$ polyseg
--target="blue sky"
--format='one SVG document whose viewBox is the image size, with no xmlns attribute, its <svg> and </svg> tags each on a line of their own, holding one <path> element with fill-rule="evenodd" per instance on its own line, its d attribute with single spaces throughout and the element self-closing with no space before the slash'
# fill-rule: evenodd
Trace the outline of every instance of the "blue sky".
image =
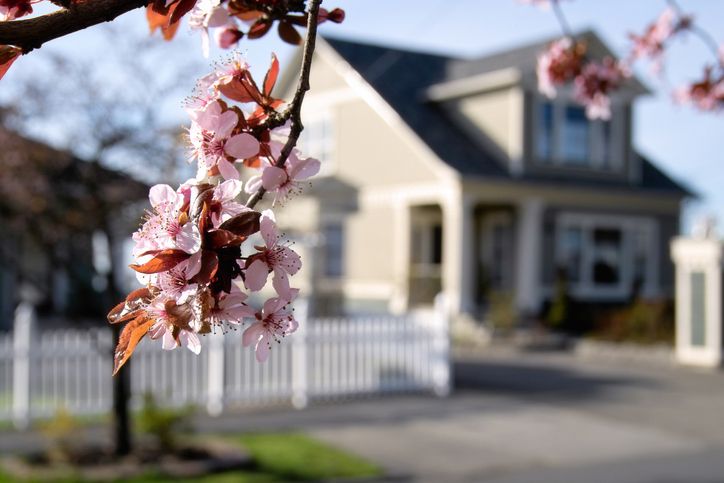
<svg viewBox="0 0 724 483">
<path fill-rule="evenodd" d="M 514 0 L 398 0 L 374 1 L 352 0 L 324 0 L 328 8 L 339 6 L 346 10 L 347 18 L 342 25 L 322 25 L 321 32 L 325 34 L 466 57 L 473 57 L 559 34 L 560 30 L 552 12 L 521 4 Z M 702 214 L 714 214 L 724 226 L 724 192 L 719 188 L 724 182 L 724 159 L 723 152 L 724 117 L 674 105 L 669 98 L 670 88 L 700 74 L 703 64 L 712 60 L 711 55 L 697 38 L 689 36 L 682 41 L 677 41 L 667 55 L 665 78 L 654 77 L 643 63 L 636 73 L 655 93 L 640 100 L 635 109 L 634 141 L 637 148 L 678 179 L 686 183 L 702 196 L 701 200 L 686 207 L 686 222 Z M 562 5 L 573 30 L 594 28 L 617 53 L 626 53 L 627 32 L 640 32 L 665 6 L 664 0 L 563 0 Z M 12 83 L 14 79 L 32 72 L 33 56 L 42 57 L 44 51 L 55 49 L 90 58 L 101 55 L 108 46 L 98 41 L 98 34 L 91 29 L 56 41 L 15 64 L 2 83 Z M 695 15 L 696 21 L 715 36 L 718 42 L 723 42 L 724 2 L 717 0 L 680 0 L 682 7 Z M 277 52 L 283 63 L 293 51 L 270 34 L 265 39 L 241 43 L 250 63 L 261 72 L 266 68 L 271 50 Z M 179 33 L 180 41 L 167 46 L 169 69 L 177 55 L 201 55 L 199 39 L 183 29 Z M 116 21 L 132 35 L 147 35 L 143 13 L 137 10 Z M 184 123 L 180 107 L 173 107 L 169 115 L 177 116 Z M 178 79 L 192 88 L 195 79 Z M 211 60 L 224 53 L 215 50 Z"/>
</svg>

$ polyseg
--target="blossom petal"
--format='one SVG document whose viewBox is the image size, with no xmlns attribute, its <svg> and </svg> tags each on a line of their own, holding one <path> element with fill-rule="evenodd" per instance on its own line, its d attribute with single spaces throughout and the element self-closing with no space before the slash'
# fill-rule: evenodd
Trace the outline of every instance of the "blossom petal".
<svg viewBox="0 0 724 483">
<path fill-rule="evenodd" d="M 230 179 L 223 182 L 217 186 L 214 190 L 213 196 L 214 200 L 222 203 L 233 200 L 239 195 L 242 189 L 242 182 L 237 179 Z"/>
<path fill-rule="evenodd" d="M 249 158 L 258 154 L 260 146 L 256 138 L 247 133 L 242 133 L 233 136 L 227 140 L 224 146 L 225 153 L 238 159 L 244 159 Z"/>
<path fill-rule="evenodd" d="M 227 160 L 222 158 L 217 161 L 217 167 L 222 176 L 226 180 L 236 180 L 240 178 L 240 174 L 233 164 Z"/>
<path fill-rule="evenodd" d="M 255 350 L 256 360 L 261 363 L 265 362 L 268 358 L 271 349 L 269 344 L 268 337 L 261 337 L 257 342 Z"/>
<path fill-rule="evenodd" d="M 176 236 L 176 243 L 178 248 L 189 254 L 193 254 L 199 251 L 201 247 L 202 238 L 198 226 L 194 223 L 189 221 L 184 225 Z"/>
<path fill-rule="evenodd" d="M 264 303 L 263 310 L 263 314 L 266 316 L 277 312 L 283 308 L 283 307 L 289 303 L 289 301 L 281 297 L 275 297 L 269 299 Z"/>
<path fill-rule="evenodd" d="M 176 200 L 176 192 L 169 185 L 165 184 L 157 184 L 150 189 L 149 194 L 149 199 L 151 206 L 155 208 L 157 206 L 162 203 L 174 203 Z"/>
<path fill-rule="evenodd" d="M 279 247 L 276 249 L 280 251 L 280 260 L 276 266 L 282 269 L 290 275 L 296 274 L 300 269 L 302 265 L 301 258 L 295 251 L 287 247 Z"/>
<path fill-rule="evenodd" d="M 238 122 L 238 116 L 236 112 L 231 110 L 227 110 L 218 117 L 215 132 L 215 139 L 219 140 L 223 139 L 227 139 L 230 135 L 232 131 L 236 126 Z"/>
<path fill-rule="evenodd" d="M 263 260 L 257 259 L 245 270 L 245 284 L 248 289 L 252 291 L 258 291 L 262 289 L 266 283 L 269 271 L 267 264 Z"/>
<path fill-rule="evenodd" d="M 167 330 L 163 335 L 162 342 L 162 349 L 167 350 L 171 350 L 175 349 L 178 345 L 178 343 L 173 336 L 172 331 Z"/>
<path fill-rule="evenodd" d="M 182 330 L 179 335 L 180 343 L 187 348 L 192 352 L 197 355 L 201 352 L 201 347 L 200 340 L 196 334 L 190 331 Z"/>
<path fill-rule="evenodd" d="M 273 286 L 275 290 L 283 299 L 287 299 L 291 298 L 290 286 L 289 279 L 285 271 L 277 268 L 274 271 L 274 275 L 272 281 Z"/>
<path fill-rule="evenodd" d="M 273 212 L 270 210 L 263 210 L 260 222 L 260 231 L 265 243 L 268 248 L 272 248 L 276 244 L 278 237 L 278 232 L 276 226 Z"/>
<path fill-rule="evenodd" d="M 320 161 L 314 158 L 308 158 L 297 163 L 290 169 L 290 177 L 295 180 L 304 180 L 309 178 L 315 175 L 319 172 L 321 166 Z"/>
<path fill-rule="evenodd" d="M 260 322 L 256 322 L 245 330 L 242 336 L 242 344 L 245 348 L 253 343 L 258 342 L 265 330 L 263 324 Z"/>
<path fill-rule="evenodd" d="M 264 169 L 262 176 L 262 185 L 265 189 L 270 191 L 275 190 L 281 186 L 287 179 L 287 174 L 283 169 L 273 166 Z"/>
</svg>

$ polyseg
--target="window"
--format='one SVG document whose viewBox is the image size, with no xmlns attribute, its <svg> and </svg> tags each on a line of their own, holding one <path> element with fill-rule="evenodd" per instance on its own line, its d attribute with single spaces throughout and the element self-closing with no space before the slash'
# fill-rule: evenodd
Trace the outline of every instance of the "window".
<svg viewBox="0 0 724 483">
<path fill-rule="evenodd" d="M 592 277 L 594 285 L 601 286 L 601 285 L 614 286 L 618 285 L 621 280 L 622 258 L 622 234 L 620 229 L 610 228 L 593 228 L 592 253 Z"/>
<path fill-rule="evenodd" d="M 305 118 L 305 127 L 301 134 L 299 143 L 302 153 L 306 156 L 310 156 L 317 159 L 321 162 L 320 175 L 328 175 L 333 172 L 334 158 L 333 160 L 334 144 L 334 131 L 331 114 L 327 111 L 316 117 L 310 116 Z"/>
<path fill-rule="evenodd" d="M 656 258 L 658 251 L 655 221 L 647 218 L 622 216 L 565 213 L 558 216 L 556 235 L 556 264 L 565 271 L 573 293 L 579 296 L 593 297 L 597 296 L 623 298 L 642 291 L 647 294 L 655 295 L 657 286 Z"/>
<path fill-rule="evenodd" d="M 342 224 L 330 224 L 323 227 L 324 245 L 324 275 L 329 278 L 338 278 L 344 275 L 344 236 Z"/>
<path fill-rule="evenodd" d="M 438 223 L 433 224 L 423 224 L 413 227 L 412 250 L 412 260 L 414 264 L 425 266 L 434 265 L 440 265 L 442 262 L 442 225 Z"/>
<path fill-rule="evenodd" d="M 615 144 L 620 136 L 615 136 L 614 123 L 610 121 L 590 121 L 586 116 L 584 107 L 544 101 L 538 103 L 534 123 L 534 154 L 537 161 L 541 163 L 577 167 L 587 167 L 608 170 L 616 168 L 616 153 Z"/>
<path fill-rule="evenodd" d="M 566 106 L 565 111 L 563 130 L 562 149 L 563 162 L 566 164 L 585 165 L 590 161 L 589 148 L 589 121 L 586 116 L 585 109 L 579 106 Z"/>
<path fill-rule="evenodd" d="M 538 104 L 538 126 L 536 140 L 536 155 L 542 160 L 550 160 L 553 156 L 553 130 L 554 112 L 552 103 L 548 102 Z"/>
</svg>

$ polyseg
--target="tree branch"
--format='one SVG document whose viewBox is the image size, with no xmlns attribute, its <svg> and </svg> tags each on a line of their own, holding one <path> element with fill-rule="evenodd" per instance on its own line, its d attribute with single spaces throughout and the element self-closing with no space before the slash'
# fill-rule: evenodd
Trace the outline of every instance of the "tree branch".
<svg viewBox="0 0 724 483">
<path fill-rule="evenodd" d="M 297 143 L 299 137 L 304 128 L 301 118 L 301 108 L 306 93 L 310 88 L 309 80 L 313 55 L 315 47 L 319 8 L 322 0 L 310 0 L 309 13 L 307 21 L 307 30 L 300 73 L 296 92 L 291 103 L 285 112 L 281 115 L 281 119 L 289 119 L 291 123 L 289 137 L 282 149 L 280 154 L 275 163 L 276 167 L 282 168 Z M 267 191 L 261 186 L 246 202 L 247 207 L 252 208 L 262 199 Z"/>
<path fill-rule="evenodd" d="M 19 47 L 26 53 L 41 47 L 45 43 L 49 41 L 106 21 L 111 21 L 120 15 L 147 5 L 150 0 L 93 0 L 91 1 L 75 2 L 69 8 L 65 8 L 46 15 L 30 19 L 0 22 L 0 45 L 11 45 Z"/>
</svg>

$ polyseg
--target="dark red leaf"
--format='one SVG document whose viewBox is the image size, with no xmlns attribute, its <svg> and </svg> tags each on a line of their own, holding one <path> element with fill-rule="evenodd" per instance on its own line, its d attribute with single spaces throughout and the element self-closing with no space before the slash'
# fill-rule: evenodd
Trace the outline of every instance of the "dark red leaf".
<svg viewBox="0 0 724 483">
<path fill-rule="evenodd" d="M 206 237 L 206 246 L 211 249 L 218 249 L 230 246 L 238 246 L 243 242 L 245 238 L 237 235 L 229 231 L 221 229 L 214 229 L 207 232 Z"/>
<path fill-rule="evenodd" d="M 22 54 L 22 49 L 12 46 L 2 45 L 4 46 L 0 46 L 0 79 L 2 79 L 15 60 Z"/>
<path fill-rule="evenodd" d="M 229 219 L 218 227 L 222 230 L 226 230 L 236 235 L 247 237 L 259 231 L 260 227 L 260 221 L 261 213 L 254 211 L 247 211 Z"/>
<path fill-rule="evenodd" d="M 120 369 L 129 359 L 138 343 L 147 333 L 150 328 L 156 321 L 147 317 L 145 313 L 134 319 L 126 325 L 119 336 L 119 340 L 114 353 L 114 366 L 113 375 L 116 375 Z"/>
<path fill-rule="evenodd" d="M 279 72 L 279 63 L 277 58 L 275 54 L 272 54 L 272 60 L 269 68 L 265 76 L 263 85 L 264 93 L 265 97 L 270 97 L 277 80 Z"/>
<path fill-rule="evenodd" d="M 140 273 L 149 274 L 157 273 L 166 271 L 174 267 L 179 263 L 189 258 L 189 254 L 181 250 L 175 249 L 167 249 L 155 253 L 153 258 L 141 265 L 135 264 L 129 265 L 132 269 Z"/>
<path fill-rule="evenodd" d="M 302 37 L 291 24 L 283 20 L 279 22 L 278 29 L 278 33 L 281 39 L 290 44 L 295 45 L 299 45 L 302 41 Z"/>
<path fill-rule="evenodd" d="M 169 25 L 175 24 L 187 13 L 194 7 L 198 0 L 180 0 L 174 4 L 173 11 L 170 16 Z"/>
<path fill-rule="evenodd" d="M 255 39 L 260 38 L 268 32 L 272 26 L 272 21 L 263 18 L 256 21 L 250 28 L 246 36 L 250 39 Z"/>
<path fill-rule="evenodd" d="M 192 282 L 200 284 L 208 284 L 213 278 L 215 276 L 218 269 L 218 256 L 214 251 L 208 250 L 202 250 L 201 268 L 198 274 L 193 277 Z"/>
</svg>

